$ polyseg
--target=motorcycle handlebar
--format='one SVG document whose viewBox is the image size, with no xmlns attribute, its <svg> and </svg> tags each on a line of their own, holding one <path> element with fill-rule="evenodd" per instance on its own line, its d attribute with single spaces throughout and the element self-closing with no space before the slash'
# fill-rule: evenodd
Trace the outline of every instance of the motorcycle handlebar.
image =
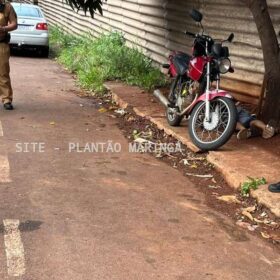
<svg viewBox="0 0 280 280">
<path fill-rule="evenodd" d="M 191 32 L 185 31 L 185 34 L 189 36 L 194 37 L 197 35 Z"/>
<path fill-rule="evenodd" d="M 211 37 L 203 35 L 197 34 L 195 34 L 191 32 L 185 31 L 185 34 L 191 37 L 196 38 L 200 38 L 204 40 L 210 41 L 212 40 Z"/>
</svg>

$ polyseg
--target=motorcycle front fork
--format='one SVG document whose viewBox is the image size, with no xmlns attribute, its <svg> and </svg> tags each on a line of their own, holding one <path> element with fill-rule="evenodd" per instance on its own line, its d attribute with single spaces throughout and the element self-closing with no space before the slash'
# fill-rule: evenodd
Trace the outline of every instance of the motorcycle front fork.
<svg viewBox="0 0 280 280">
<path fill-rule="evenodd" d="M 207 81 L 206 90 L 205 107 L 206 105 L 205 118 L 206 122 L 210 122 L 211 120 L 210 105 L 210 101 L 209 99 L 211 91 L 210 89 L 211 85 L 210 68 L 210 62 L 208 62 L 207 65 Z M 219 91 L 220 83 L 220 78 L 218 75 L 216 83 L 216 89 L 217 93 Z"/>
<path fill-rule="evenodd" d="M 210 118 L 210 103 L 209 99 L 210 91 L 210 62 L 208 62 L 207 65 L 207 75 L 206 73 L 207 79 L 206 92 L 205 107 L 206 105 L 205 118 L 206 122 L 210 122 L 211 121 Z"/>
</svg>

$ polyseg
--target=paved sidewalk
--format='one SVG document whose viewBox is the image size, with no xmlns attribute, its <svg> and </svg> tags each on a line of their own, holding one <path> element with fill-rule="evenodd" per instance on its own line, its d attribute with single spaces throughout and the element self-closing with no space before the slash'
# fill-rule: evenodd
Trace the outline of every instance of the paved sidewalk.
<svg viewBox="0 0 280 280">
<path fill-rule="evenodd" d="M 280 149 L 276 146 L 280 141 L 278 136 L 268 140 L 260 139 L 255 138 L 240 142 L 234 137 L 223 147 L 219 151 L 209 152 L 208 159 L 224 176 L 229 185 L 236 189 L 240 188 L 241 183 L 245 181 L 248 176 L 253 178 L 265 177 L 269 184 L 280 180 Z M 181 127 L 170 127 L 165 120 L 165 110 L 153 96 L 136 87 L 129 86 L 116 82 L 109 82 L 105 85 L 112 93 L 113 98 L 120 107 L 125 108 L 131 105 L 136 114 L 149 119 L 168 134 L 173 136 L 195 152 L 200 152 L 192 143 L 187 132 L 187 122 L 182 123 Z M 258 202 L 269 208 L 276 216 L 280 217 L 280 194 L 275 194 L 268 192 L 267 186 L 262 186 L 256 191 L 252 192 L 252 196 L 256 198 Z M 271 149 L 272 145 L 276 149 Z"/>
</svg>

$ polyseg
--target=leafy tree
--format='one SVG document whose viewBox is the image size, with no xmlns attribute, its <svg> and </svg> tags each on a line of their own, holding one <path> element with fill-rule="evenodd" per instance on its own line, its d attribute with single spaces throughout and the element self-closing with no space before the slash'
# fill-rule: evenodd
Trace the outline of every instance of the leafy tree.
<svg viewBox="0 0 280 280">
<path fill-rule="evenodd" d="M 263 108 L 262 115 L 265 121 L 273 120 L 278 127 L 280 126 L 280 57 L 279 44 L 277 39 L 277 35 L 271 20 L 267 3 L 267 0 L 243 0 L 246 4 L 250 10 L 254 18 L 258 31 L 262 46 L 264 59 L 265 71 L 265 80 L 267 81 L 266 90 L 266 97 Z"/>
<path fill-rule="evenodd" d="M 263 50 L 265 70 L 265 80 L 267 81 L 266 88 L 266 97 L 262 112 L 262 116 L 265 121 L 273 120 L 278 127 L 280 127 L 280 57 L 279 44 L 277 38 L 276 32 L 272 23 L 267 3 L 267 0 L 242 0 L 250 10 L 254 18 L 257 27 Z M 102 14 L 102 0 L 65 0 L 73 9 L 75 8 L 79 10 L 89 11 L 92 17 L 97 10 Z"/>
<path fill-rule="evenodd" d="M 86 13 L 88 10 L 93 18 L 95 13 L 97 11 L 99 11 L 100 14 L 102 14 L 102 4 L 103 0 L 64 0 L 66 3 L 70 5 L 72 9 L 82 10 Z"/>
</svg>

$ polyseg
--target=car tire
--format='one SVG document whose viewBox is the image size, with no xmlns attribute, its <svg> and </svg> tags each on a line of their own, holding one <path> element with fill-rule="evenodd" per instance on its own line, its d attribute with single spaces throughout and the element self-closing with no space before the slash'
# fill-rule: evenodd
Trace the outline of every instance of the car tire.
<svg viewBox="0 0 280 280">
<path fill-rule="evenodd" d="M 41 57 L 48 58 L 49 54 L 49 47 L 43 47 L 39 49 L 39 54 Z"/>
</svg>

